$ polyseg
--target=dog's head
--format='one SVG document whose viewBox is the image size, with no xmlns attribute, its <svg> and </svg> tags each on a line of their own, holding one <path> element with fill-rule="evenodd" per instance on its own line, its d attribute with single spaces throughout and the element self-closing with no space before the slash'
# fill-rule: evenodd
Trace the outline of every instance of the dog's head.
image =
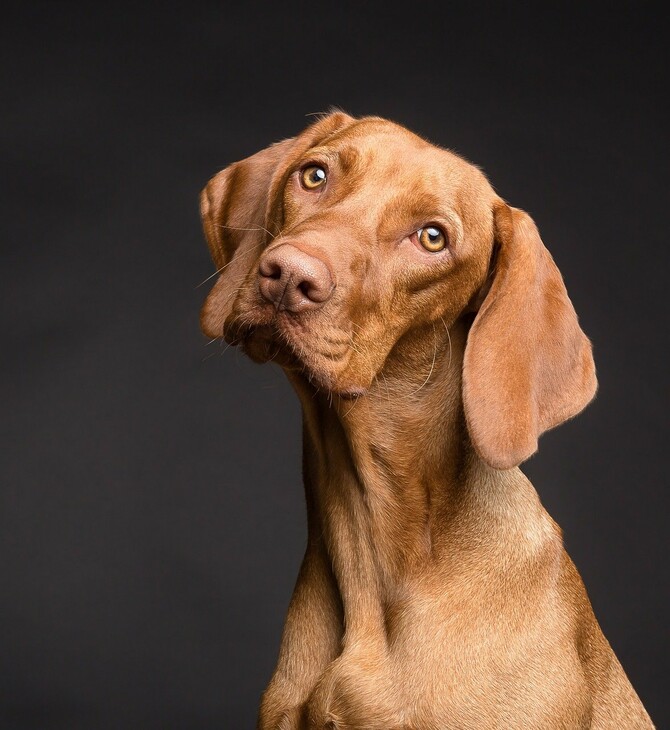
<svg viewBox="0 0 670 730">
<path fill-rule="evenodd" d="M 390 354 L 407 333 L 427 331 L 437 323 L 447 328 L 465 314 L 476 312 L 463 357 L 463 400 L 467 423 L 476 450 L 495 468 L 513 467 L 536 451 L 538 435 L 579 412 L 595 394 L 596 382 L 590 343 L 581 330 L 559 272 L 528 215 L 503 203 L 479 170 L 456 155 L 431 144 L 398 125 L 379 118 L 354 119 L 340 112 L 325 116 L 296 137 L 274 145 L 223 170 L 208 183 L 201 196 L 203 224 L 212 256 L 220 275 L 203 308 L 201 318 L 203 332 L 240 345 L 255 361 L 275 360 L 286 368 L 301 371 L 318 386 L 345 397 L 362 396 L 380 374 Z"/>
</svg>

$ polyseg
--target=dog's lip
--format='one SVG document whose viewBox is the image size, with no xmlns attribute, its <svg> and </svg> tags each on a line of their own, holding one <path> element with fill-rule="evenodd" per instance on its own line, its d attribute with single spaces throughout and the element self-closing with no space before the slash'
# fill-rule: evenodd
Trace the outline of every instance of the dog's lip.
<svg viewBox="0 0 670 730">
<path fill-rule="evenodd" d="M 225 341 L 232 345 L 239 345 L 243 344 L 253 336 L 263 329 L 273 330 L 271 323 L 255 323 L 238 320 L 229 325 L 227 322 L 224 326 L 223 335 Z"/>
<path fill-rule="evenodd" d="M 282 325 L 278 320 L 283 313 L 279 312 L 271 320 L 249 321 L 238 320 L 233 326 L 224 327 L 224 339 L 231 345 L 240 346 L 249 354 L 254 338 L 262 338 L 266 347 L 265 359 L 273 361 L 285 368 L 297 371 L 303 371 L 311 382 L 326 391 L 346 400 L 355 400 L 365 395 L 368 389 L 354 385 L 347 387 L 337 387 L 332 381 L 332 376 L 328 373 L 316 368 L 296 351 L 292 341 L 296 335 Z"/>
<path fill-rule="evenodd" d="M 258 312 L 254 312 L 249 316 L 232 315 L 230 323 L 226 322 L 224 329 L 224 339 L 232 345 L 243 345 L 255 337 L 266 339 L 269 343 L 279 346 L 283 350 L 294 351 L 292 344 L 295 335 L 288 323 L 290 316 L 284 311 L 277 311 L 273 308 L 266 308 Z"/>
</svg>

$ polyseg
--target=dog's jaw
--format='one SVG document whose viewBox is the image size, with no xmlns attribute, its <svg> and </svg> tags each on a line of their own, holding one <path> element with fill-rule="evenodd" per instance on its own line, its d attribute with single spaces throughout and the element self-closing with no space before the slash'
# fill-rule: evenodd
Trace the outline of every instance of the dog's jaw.
<svg viewBox="0 0 670 730">
<path fill-rule="evenodd" d="M 312 387 L 333 396 L 348 400 L 365 396 L 369 386 L 347 378 L 346 374 L 353 349 L 347 344 L 335 349 L 329 346 L 323 336 L 314 338 L 313 332 L 317 327 L 311 328 L 294 320 L 289 313 L 268 311 L 268 307 L 262 307 L 260 312 L 253 310 L 245 315 L 236 314 L 231 317 L 224 328 L 224 338 L 231 346 L 237 346 L 252 360 L 257 363 L 274 362 L 291 375 L 301 377 Z M 351 339 L 351 334 L 338 333 L 342 341 Z"/>
</svg>

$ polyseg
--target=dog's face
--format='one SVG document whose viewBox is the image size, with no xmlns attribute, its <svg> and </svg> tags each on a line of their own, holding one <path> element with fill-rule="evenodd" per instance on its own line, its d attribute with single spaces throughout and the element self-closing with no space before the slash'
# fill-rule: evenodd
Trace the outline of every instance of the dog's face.
<svg viewBox="0 0 670 730">
<path fill-rule="evenodd" d="M 463 355 L 463 396 L 466 418 L 475 447 L 487 462 L 501 469 L 520 462 L 536 450 L 538 434 L 580 411 L 595 393 L 595 377 L 590 345 L 580 328 L 560 275 L 529 216 L 504 204 L 478 168 L 391 122 L 377 118 L 355 119 L 337 112 L 322 119 L 296 137 L 277 144 L 225 169 L 211 180 L 201 195 L 203 222 L 211 252 L 220 275 L 203 308 L 201 320 L 204 333 L 240 345 L 256 361 L 274 360 L 288 369 L 300 371 L 316 386 L 342 396 L 360 396 L 370 388 L 392 354 L 408 342 L 420 349 L 422 336 L 432 344 L 436 327 L 444 331 L 465 313 L 476 312 Z"/>
<path fill-rule="evenodd" d="M 391 351 L 405 333 L 438 323 L 442 329 L 451 325 L 485 281 L 493 244 L 493 192 L 481 172 L 455 155 L 430 144 L 400 126 L 381 119 L 354 120 L 344 115 L 332 115 L 293 142 L 274 160 L 261 192 L 265 203 L 264 218 L 235 220 L 242 227 L 262 226 L 268 230 L 257 232 L 246 264 L 226 286 L 232 305 L 222 320 L 217 297 L 205 306 L 205 331 L 241 345 L 258 362 L 272 358 L 289 367 L 300 367 L 316 385 L 342 395 L 361 394 L 369 387 Z"/>
</svg>

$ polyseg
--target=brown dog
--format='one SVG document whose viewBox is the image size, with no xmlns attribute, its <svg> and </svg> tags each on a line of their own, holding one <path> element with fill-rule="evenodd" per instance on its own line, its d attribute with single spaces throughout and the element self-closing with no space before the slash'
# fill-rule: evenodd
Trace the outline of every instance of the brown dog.
<svg viewBox="0 0 670 730">
<path fill-rule="evenodd" d="M 652 728 L 650 720 L 599 627 L 577 571 L 563 548 L 561 533 L 517 466 L 536 451 L 539 434 L 579 413 L 595 395 L 596 379 L 590 344 L 580 327 L 560 274 L 529 216 L 501 201 L 479 169 L 388 121 L 333 113 L 297 135 L 227 168 L 210 181 L 202 195 L 202 216 L 211 253 L 221 275 L 202 309 L 203 332 L 240 345 L 255 361 L 279 361 L 300 396 L 304 412 L 304 468 L 309 526 L 308 545 L 286 621 L 277 668 L 262 699 L 260 729 L 430 730 L 500 728 Z"/>
</svg>

